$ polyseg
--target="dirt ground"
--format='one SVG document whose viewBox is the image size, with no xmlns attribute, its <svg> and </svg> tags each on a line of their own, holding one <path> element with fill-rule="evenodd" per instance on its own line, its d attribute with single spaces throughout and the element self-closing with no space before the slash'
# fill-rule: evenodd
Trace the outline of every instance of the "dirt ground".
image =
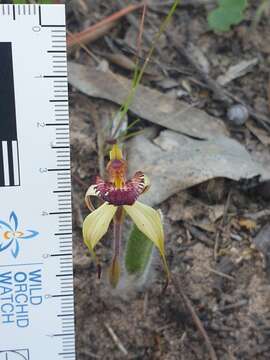
<svg viewBox="0 0 270 360">
<path fill-rule="evenodd" d="M 270 187 L 267 183 L 258 185 L 258 180 L 234 182 L 228 179 L 219 178 L 208 181 L 175 194 L 160 205 L 164 215 L 167 259 L 175 281 L 185 293 L 199 317 L 219 360 L 270 360 L 270 287 L 268 258 L 270 247 L 269 211 Z M 70 91 L 71 136 L 72 148 L 74 217 L 74 256 L 77 352 L 78 360 L 99 359 L 151 359 L 174 360 L 210 359 L 207 345 L 177 287 L 173 283 L 162 293 L 165 280 L 158 254 L 154 256 L 154 262 L 149 278 L 144 286 L 136 291 L 130 288 L 112 291 L 106 280 L 106 270 L 111 258 L 111 231 L 97 249 L 104 270 L 101 280 L 97 279 L 96 269 L 83 243 L 81 233 L 82 220 L 87 213 L 83 200 L 84 194 L 92 179 L 99 171 L 97 123 L 109 119 L 118 106 L 110 102 L 86 96 L 71 86 Z M 207 13 L 216 1 L 200 1 L 183 1 L 174 15 L 171 24 L 158 44 L 159 52 L 155 54 L 149 68 L 150 74 L 143 79 L 144 84 L 185 101 L 224 121 L 231 137 L 243 144 L 258 161 L 270 167 L 269 144 L 269 124 L 265 126 L 264 120 L 269 120 L 269 90 L 270 36 L 269 13 L 254 27 L 253 20 L 259 2 L 254 0 L 246 12 L 245 20 L 229 32 L 216 34 L 208 29 Z M 226 72 L 229 67 L 245 60 L 257 59 L 257 63 L 245 75 L 229 82 L 224 88 L 231 94 L 242 99 L 253 112 L 246 124 L 238 127 L 228 123 L 226 113 L 230 105 L 209 88 L 205 78 L 199 75 L 186 58 L 176 51 L 166 34 L 175 37 L 177 43 L 184 48 L 192 44 L 201 52 L 198 61 L 213 79 Z M 122 18 L 105 36 L 86 46 L 114 72 L 130 78 L 133 74 L 124 67 L 111 62 L 105 54 L 111 54 L 112 48 L 132 59 L 133 55 L 126 48 L 136 41 L 137 30 L 128 18 Z M 70 0 L 68 4 L 68 30 L 74 33 L 94 24 L 121 8 L 118 1 Z M 144 33 L 151 37 L 155 33 L 168 10 L 170 1 L 153 1 L 147 12 Z M 83 49 L 77 49 L 69 54 L 70 60 L 96 67 L 95 60 Z M 151 126 L 149 122 L 142 120 L 136 130 Z M 149 47 L 144 39 L 143 56 Z M 139 11 L 132 14 L 139 23 Z M 127 0 L 126 5 L 137 2 Z"/>
</svg>

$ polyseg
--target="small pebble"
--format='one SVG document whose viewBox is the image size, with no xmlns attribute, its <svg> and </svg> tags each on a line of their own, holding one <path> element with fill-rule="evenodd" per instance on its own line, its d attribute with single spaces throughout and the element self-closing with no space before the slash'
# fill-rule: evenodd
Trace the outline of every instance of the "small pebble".
<svg viewBox="0 0 270 360">
<path fill-rule="evenodd" d="M 249 113 L 246 107 L 240 104 L 239 104 L 231 106 L 228 110 L 227 115 L 228 120 L 230 121 L 232 125 L 240 126 L 244 124 L 247 120 L 249 116 Z"/>
</svg>

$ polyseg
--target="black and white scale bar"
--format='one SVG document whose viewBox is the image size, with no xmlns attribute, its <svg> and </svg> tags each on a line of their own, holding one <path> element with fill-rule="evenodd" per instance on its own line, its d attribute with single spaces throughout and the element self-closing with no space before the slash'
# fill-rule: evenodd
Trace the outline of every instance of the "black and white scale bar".
<svg viewBox="0 0 270 360">
<path fill-rule="evenodd" d="M 11 186 L 16 186 L 20 185 L 19 153 L 18 146 L 15 101 L 14 86 L 13 67 L 12 50 L 12 46 L 11 42 L 0 42 L 0 187 Z"/>
<path fill-rule="evenodd" d="M 20 186 L 19 168 L 18 145 L 17 141 L 13 140 L 14 141 L 1 141 L 0 144 L 0 186 Z"/>
</svg>

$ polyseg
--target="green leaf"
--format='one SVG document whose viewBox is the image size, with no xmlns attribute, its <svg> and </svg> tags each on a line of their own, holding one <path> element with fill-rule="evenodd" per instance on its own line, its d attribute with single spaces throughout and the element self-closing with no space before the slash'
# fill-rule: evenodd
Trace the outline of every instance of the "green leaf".
<svg viewBox="0 0 270 360">
<path fill-rule="evenodd" d="M 247 0 L 218 0 L 219 6 L 211 12 L 209 13 L 208 17 L 208 21 L 209 27 L 213 30 L 220 32 L 224 32 L 229 31 L 232 25 L 236 25 L 240 23 L 244 18 L 244 11 L 247 6 Z"/>
<path fill-rule="evenodd" d="M 125 257 L 125 266 L 128 273 L 131 274 L 142 275 L 150 262 L 153 249 L 153 242 L 147 237 L 138 229 L 136 225 L 134 225 L 127 243 Z"/>
</svg>

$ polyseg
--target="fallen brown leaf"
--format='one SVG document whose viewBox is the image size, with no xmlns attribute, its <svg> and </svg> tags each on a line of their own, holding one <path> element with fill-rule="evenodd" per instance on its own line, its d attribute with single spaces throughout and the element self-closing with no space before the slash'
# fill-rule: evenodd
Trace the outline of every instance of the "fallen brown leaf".
<svg viewBox="0 0 270 360">
<path fill-rule="evenodd" d="M 155 90 L 139 84 L 133 101 L 129 110 L 138 116 L 161 126 L 201 139 L 207 139 L 214 138 L 218 135 L 227 134 L 225 126 L 220 119 L 210 116 L 205 112 L 196 108 L 191 105 Z M 132 81 L 122 76 L 115 74 L 110 71 L 103 72 L 93 68 L 72 62 L 69 62 L 69 80 L 70 84 L 87 95 L 112 101 L 120 105 L 124 102 L 132 86 Z"/>
</svg>

